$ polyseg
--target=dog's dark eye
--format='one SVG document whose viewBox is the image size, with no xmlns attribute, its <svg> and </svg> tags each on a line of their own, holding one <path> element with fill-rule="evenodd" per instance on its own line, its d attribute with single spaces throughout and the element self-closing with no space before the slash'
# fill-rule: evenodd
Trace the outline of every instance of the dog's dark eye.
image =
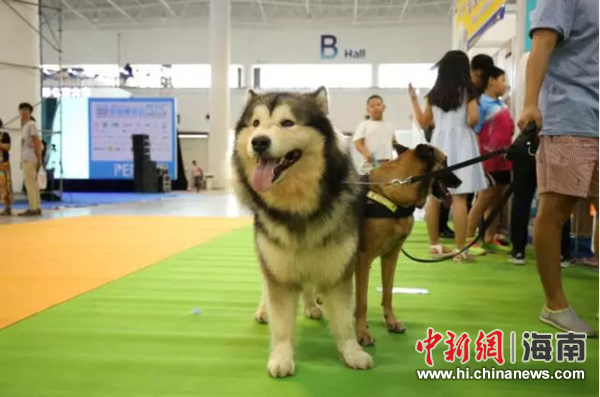
<svg viewBox="0 0 600 397">
<path fill-rule="evenodd" d="M 255 127 L 255 128 L 259 126 L 260 124 L 259 120 L 254 120 L 253 123 L 253 127 Z"/>
<path fill-rule="evenodd" d="M 280 124 L 284 127 L 287 128 L 293 127 L 295 124 L 294 122 L 288 119 L 283 119 Z"/>
</svg>

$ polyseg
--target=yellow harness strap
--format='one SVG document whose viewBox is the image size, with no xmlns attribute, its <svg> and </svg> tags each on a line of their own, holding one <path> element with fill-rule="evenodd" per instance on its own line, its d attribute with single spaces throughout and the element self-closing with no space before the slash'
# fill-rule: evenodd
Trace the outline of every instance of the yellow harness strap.
<svg viewBox="0 0 600 397">
<path fill-rule="evenodd" d="M 392 201 L 385 197 L 379 194 L 372 191 L 368 191 L 366 197 L 384 206 L 389 209 L 392 213 L 395 213 L 398 208 L 398 206 L 392 202 Z"/>
</svg>

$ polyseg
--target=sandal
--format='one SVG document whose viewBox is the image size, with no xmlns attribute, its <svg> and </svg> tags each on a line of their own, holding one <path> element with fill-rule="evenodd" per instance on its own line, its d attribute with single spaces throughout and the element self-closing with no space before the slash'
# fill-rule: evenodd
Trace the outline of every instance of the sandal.
<svg viewBox="0 0 600 397">
<path fill-rule="evenodd" d="M 468 252 L 462 252 L 461 254 L 453 256 L 453 260 L 456 262 L 465 263 L 472 263 L 476 261 L 475 256 L 467 251 Z M 460 251 L 455 249 L 454 253 L 458 253 Z"/>
<path fill-rule="evenodd" d="M 442 246 L 441 244 L 437 244 L 435 245 L 431 245 L 430 248 L 430 254 L 432 258 L 436 259 L 451 256 L 453 252 L 450 248 Z"/>
</svg>

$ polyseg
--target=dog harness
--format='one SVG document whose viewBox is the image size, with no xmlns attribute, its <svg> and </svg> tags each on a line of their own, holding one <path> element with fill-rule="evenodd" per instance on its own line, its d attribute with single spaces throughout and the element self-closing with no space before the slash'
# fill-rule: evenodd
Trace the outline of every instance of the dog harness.
<svg viewBox="0 0 600 397">
<path fill-rule="evenodd" d="M 365 218 L 376 218 L 399 219 L 409 217 L 413 215 L 415 208 L 414 206 L 408 207 L 402 207 L 397 205 L 386 197 L 370 190 L 366 193 L 367 202 L 365 208 Z"/>
</svg>

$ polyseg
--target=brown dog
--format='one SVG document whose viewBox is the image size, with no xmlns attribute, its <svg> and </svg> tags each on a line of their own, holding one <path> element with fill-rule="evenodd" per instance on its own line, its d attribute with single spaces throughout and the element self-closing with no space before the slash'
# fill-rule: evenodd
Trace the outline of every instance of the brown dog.
<svg viewBox="0 0 600 397">
<path fill-rule="evenodd" d="M 439 199 L 445 199 L 448 195 L 446 187 L 457 188 L 461 182 L 452 172 L 436 177 L 427 177 L 417 183 L 397 186 L 387 183 L 395 179 L 403 180 L 408 177 L 425 174 L 446 167 L 446 156 L 440 150 L 428 145 L 422 144 L 413 149 L 409 149 L 400 145 L 394 147 L 399 156 L 395 159 L 385 163 L 368 175 L 369 182 L 373 183 L 365 194 L 365 216 L 356 265 L 356 309 L 355 313 L 357 337 L 360 344 L 364 346 L 373 346 L 374 340 L 368 330 L 367 317 L 367 300 L 370 266 L 377 257 L 381 257 L 382 291 L 383 289 L 382 303 L 386 328 L 393 333 L 404 333 L 405 327 L 397 320 L 392 307 L 392 292 L 396 265 L 402 246 L 412 230 L 414 221 L 413 214 L 415 207 L 423 207 L 430 192 Z"/>
</svg>

